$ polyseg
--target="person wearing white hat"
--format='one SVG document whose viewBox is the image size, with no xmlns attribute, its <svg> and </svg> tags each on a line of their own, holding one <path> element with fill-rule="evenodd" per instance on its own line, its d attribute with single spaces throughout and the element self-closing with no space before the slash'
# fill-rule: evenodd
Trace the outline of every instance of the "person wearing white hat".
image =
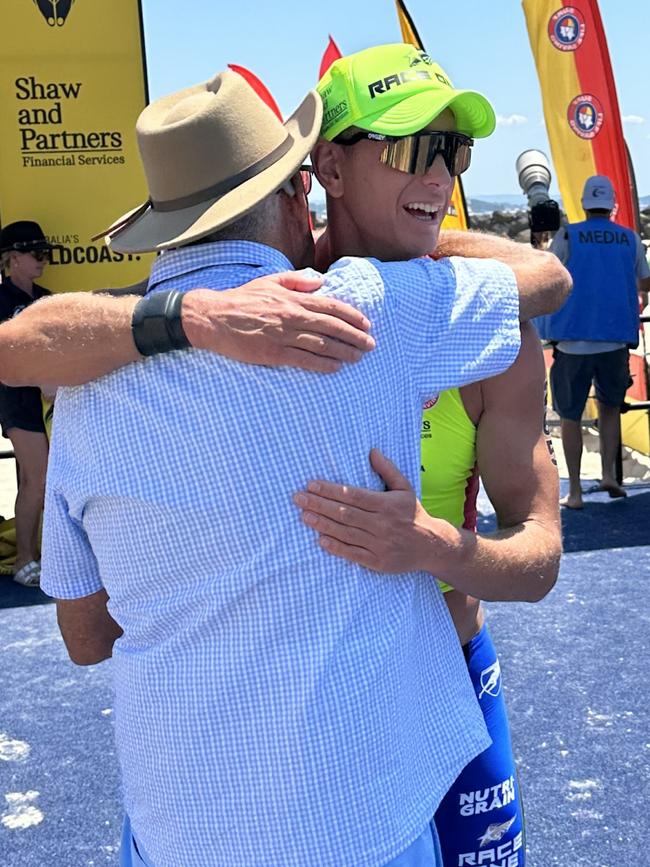
<svg viewBox="0 0 650 867">
<path fill-rule="evenodd" d="M 559 310 L 542 320 L 540 330 L 543 336 L 555 344 L 551 378 L 553 405 L 561 420 L 562 441 L 569 474 L 569 493 L 560 501 L 563 506 L 574 509 L 583 508 L 580 468 L 583 448 L 581 418 L 593 382 L 596 392 L 602 473 L 599 488 L 614 498 L 627 496 L 616 477 L 615 465 L 620 442 L 620 409 L 630 382 L 628 359 L 629 348 L 637 345 L 639 337 L 639 291 L 646 292 L 650 289 L 650 271 L 638 233 L 616 223 L 612 218 L 615 202 L 615 190 L 608 176 L 594 175 L 586 179 L 581 202 L 587 220 L 560 228 L 550 247 L 571 273 L 574 285 L 571 296 Z"/>
</svg>

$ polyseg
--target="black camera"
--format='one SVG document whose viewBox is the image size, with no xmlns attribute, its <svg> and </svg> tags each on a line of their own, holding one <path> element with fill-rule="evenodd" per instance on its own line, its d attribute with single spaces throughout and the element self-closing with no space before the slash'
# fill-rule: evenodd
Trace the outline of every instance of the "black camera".
<svg viewBox="0 0 650 867">
<path fill-rule="evenodd" d="M 545 201 L 538 202 L 530 207 L 529 214 L 529 224 L 531 232 L 535 233 L 540 232 L 555 232 L 559 230 L 561 219 L 559 204 L 554 200 L 549 198 Z"/>
</svg>

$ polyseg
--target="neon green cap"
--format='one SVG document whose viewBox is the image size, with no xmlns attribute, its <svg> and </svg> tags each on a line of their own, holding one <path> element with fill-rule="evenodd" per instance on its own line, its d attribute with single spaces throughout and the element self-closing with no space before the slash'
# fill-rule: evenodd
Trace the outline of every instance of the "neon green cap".
<svg viewBox="0 0 650 867">
<path fill-rule="evenodd" d="M 494 111 L 488 100 L 478 92 L 455 89 L 445 72 L 424 53 L 412 45 L 399 43 L 374 47 L 334 61 L 316 87 L 325 105 L 321 135 L 329 141 L 351 126 L 386 135 L 409 135 L 421 130 L 446 108 L 451 108 L 455 114 L 458 131 L 473 137 L 487 137 L 494 131 L 496 120 Z"/>
</svg>

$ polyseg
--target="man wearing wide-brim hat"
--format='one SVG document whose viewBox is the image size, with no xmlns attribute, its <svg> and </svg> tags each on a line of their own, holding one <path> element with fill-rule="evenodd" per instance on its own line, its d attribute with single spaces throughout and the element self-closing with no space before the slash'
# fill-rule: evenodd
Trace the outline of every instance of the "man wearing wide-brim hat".
<svg viewBox="0 0 650 867">
<path fill-rule="evenodd" d="M 297 370 L 252 368 L 202 352 L 161 354 L 96 383 L 59 394 L 46 513 L 44 588 L 57 598 L 61 625 L 72 658 L 83 665 L 113 655 L 116 686 L 116 734 L 126 794 L 125 863 L 195 867 L 226 864 L 407 864 L 401 856 L 432 817 L 431 785 L 447 785 L 486 741 L 460 652 L 453 654 L 454 633 L 434 583 L 414 572 L 387 579 L 335 560 L 313 546 L 309 531 L 297 521 L 291 498 L 301 479 L 331 477 L 376 487 L 366 459 L 372 444 L 391 454 L 413 483 L 419 472 L 417 441 L 422 401 L 444 387 L 492 375 L 512 363 L 519 346 L 515 274 L 495 262 L 458 269 L 428 260 L 388 263 L 352 259 L 338 263 L 325 279 L 323 294 L 352 301 L 372 320 L 378 347 L 358 364 L 328 378 Z M 117 250 L 164 250 L 150 276 L 150 295 L 136 314 L 133 335 L 144 353 L 184 344 L 179 315 L 181 292 L 199 284 L 222 290 L 257 275 L 310 264 L 313 253 L 301 164 L 319 136 L 322 109 L 314 92 L 283 125 L 235 73 L 225 72 L 206 83 L 158 101 L 142 113 L 137 129 L 151 199 L 110 227 L 110 242 Z M 444 754 L 430 748 L 442 706 L 448 708 Z M 80 609 L 96 614 L 109 596 L 111 618 L 78 616 Z"/>
</svg>

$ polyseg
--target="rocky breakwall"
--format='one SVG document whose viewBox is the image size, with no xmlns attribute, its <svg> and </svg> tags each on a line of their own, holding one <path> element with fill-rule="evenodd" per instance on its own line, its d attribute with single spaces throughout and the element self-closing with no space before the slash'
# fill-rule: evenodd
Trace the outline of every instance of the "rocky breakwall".
<svg viewBox="0 0 650 867">
<path fill-rule="evenodd" d="M 470 216 L 471 228 L 475 230 L 488 232 L 509 238 L 516 241 L 528 244 L 530 240 L 530 231 L 528 225 L 528 214 L 525 210 L 515 211 L 504 211 L 496 210 L 490 213 L 473 214 Z M 641 238 L 650 239 L 650 207 L 646 207 L 641 212 Z M 567 219 L 563 214 L 563 220 Z"/>
</svg>

